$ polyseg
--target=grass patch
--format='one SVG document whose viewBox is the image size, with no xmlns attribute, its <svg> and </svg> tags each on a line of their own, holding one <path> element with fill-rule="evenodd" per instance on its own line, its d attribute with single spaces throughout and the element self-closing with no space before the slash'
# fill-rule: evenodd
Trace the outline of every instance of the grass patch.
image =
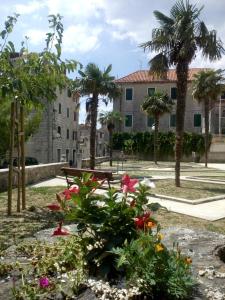
<svg viewBox="0 0 225 300">
<path fill-rule="evenodd" d="M 156 187 L 153 191 L 153 193 L 158 194 L 175 197 L 188 199 L 192 200 L 196 200 L 202 198 L 217 196 L 225 194 L 225 185 L 212 183 L 206 183 L 191 181 L 181 181 L 181 187 L 175 187 L 174 184 L 174 180 L 166 179 L 168 180 L 160 180 L 156 182 Z"/>
</svg>

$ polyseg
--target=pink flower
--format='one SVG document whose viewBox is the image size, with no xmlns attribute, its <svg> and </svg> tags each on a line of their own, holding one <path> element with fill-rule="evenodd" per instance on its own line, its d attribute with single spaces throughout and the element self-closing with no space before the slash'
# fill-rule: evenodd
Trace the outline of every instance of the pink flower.
<svg viewBox="0 0 225 300">
<path fill-rule="evenodd" d="M 79 187 L 75 186 L 71 186 L 69 189 L 65 189 L 63 193 L 65 197 L 66 200 L 70 200 L 71 199 L 71 195 L 74 194 L 78 194 L 79 192 Z"/>
<path fill-rule="evenodd" d="M 122 187 L 123 193 L 131 192 L 135 192 L 135 190 L 136 190 L 134 186 L 138 183 L 138 180 L 136 179 L 132 179 L 128 176 L 130 175 L 125 174 L 122 178 Z"/>
<path fill-rule="evenodd" d="M 39 280 L 39 285 L 41 288 L 45 288 L 49 286 L 50 282 L 49 284 L 49 279 L 46 277 L 41 277 Z"/>
<path fill-rule="evenodd" d="M 52 203 L 46 206 L 46 207 L 53 211 L 57 211 L 61 210 L 61 208 L 59 204 L 57 203 Z"/>
<path fill-rule="evenodd" d="M 63 236 L 70 235 L 69 231 L 65 229 L 62 228 L 62 222 L 60 222 L 58 226 L 54 231 L 52 235 L 53 236 Z"/>
</svg>

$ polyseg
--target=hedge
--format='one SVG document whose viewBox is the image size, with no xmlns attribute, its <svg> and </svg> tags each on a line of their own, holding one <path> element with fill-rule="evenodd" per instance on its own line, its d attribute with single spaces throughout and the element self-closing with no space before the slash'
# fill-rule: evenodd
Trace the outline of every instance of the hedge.
<svg viewBox="0 0 225 300">
<path fill-rule="evenodd" d="M 113 149 L 127 152 L 126 151 L 124 144 L 125 141 L 130 139 L 134 141 L 133 146 L 133 153 L 141 155 L 148 156 L 154 152 L 154 132 L 143 132 L 129 133 L 126 132 L 122 133 L 113 133 Z M 187 156 L 192 155 L 192 152 L 195 152 L 201 156 L 205 153 L 204 144 L 204 135 L 195 133 L 186 132 L 184 133 L 183 148 L 183 154 Z M 175 141 L 175 132 L 169 132 L 165 133 L 163 132 L 159 132 L 158 137 L 158 145 L 159 147 L 158 152 L 160 157 L 166 157 L 174 155 Z M 209 145 L 210 147 L 212 137 L 210 134 L 209 139 Z"/>
</svg>

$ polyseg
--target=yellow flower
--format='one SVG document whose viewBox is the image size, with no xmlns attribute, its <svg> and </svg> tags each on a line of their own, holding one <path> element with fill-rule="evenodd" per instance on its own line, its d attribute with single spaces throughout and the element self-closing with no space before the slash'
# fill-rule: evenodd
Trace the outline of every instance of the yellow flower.
<svg viewBox="0 0 225 300">
<path fill-rule="evenodd" d="M 161 241 L 164 237 L 164 235 L 162 233 L 158 233 L 157 236 L 157 238 Z"/>
<path fill-rule="evenodd" d="M 164 249 L 163 245 L 159 243 L 160 244 L 156 244 L 155 247 L 156 252 L 159 252 L 164 250 Z"/>
<path fill-rule="evenodd" d="M 146 226 L 148 227 L 146 228 L 151 228 L 155 226 L 157 224 L 153 223 L 155 222 L 149 221 Z"/>
</svg>

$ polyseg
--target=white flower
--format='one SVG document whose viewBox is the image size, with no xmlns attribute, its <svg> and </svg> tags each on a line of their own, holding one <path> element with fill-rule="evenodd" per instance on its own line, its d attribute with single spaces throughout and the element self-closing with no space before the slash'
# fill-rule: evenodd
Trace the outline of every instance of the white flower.
<svg viewBox="0 0 225 300">
<path fill-rule="evenodd" d="M 148 178 L 144 178 L 140 183 L 143 185 L 144 185 L 151 188 L 155 188 L 155 186 L 154 182 L 150 181 Z"/>
<path fill-rule="evenodd" d="M 116 193 L 116 198 L 115 202 L 118 203 L 122 202 L 123 198 L 124 198 L 124 194 L 122 193 L 118 193 L 120 192 Z"/>
</svg>

